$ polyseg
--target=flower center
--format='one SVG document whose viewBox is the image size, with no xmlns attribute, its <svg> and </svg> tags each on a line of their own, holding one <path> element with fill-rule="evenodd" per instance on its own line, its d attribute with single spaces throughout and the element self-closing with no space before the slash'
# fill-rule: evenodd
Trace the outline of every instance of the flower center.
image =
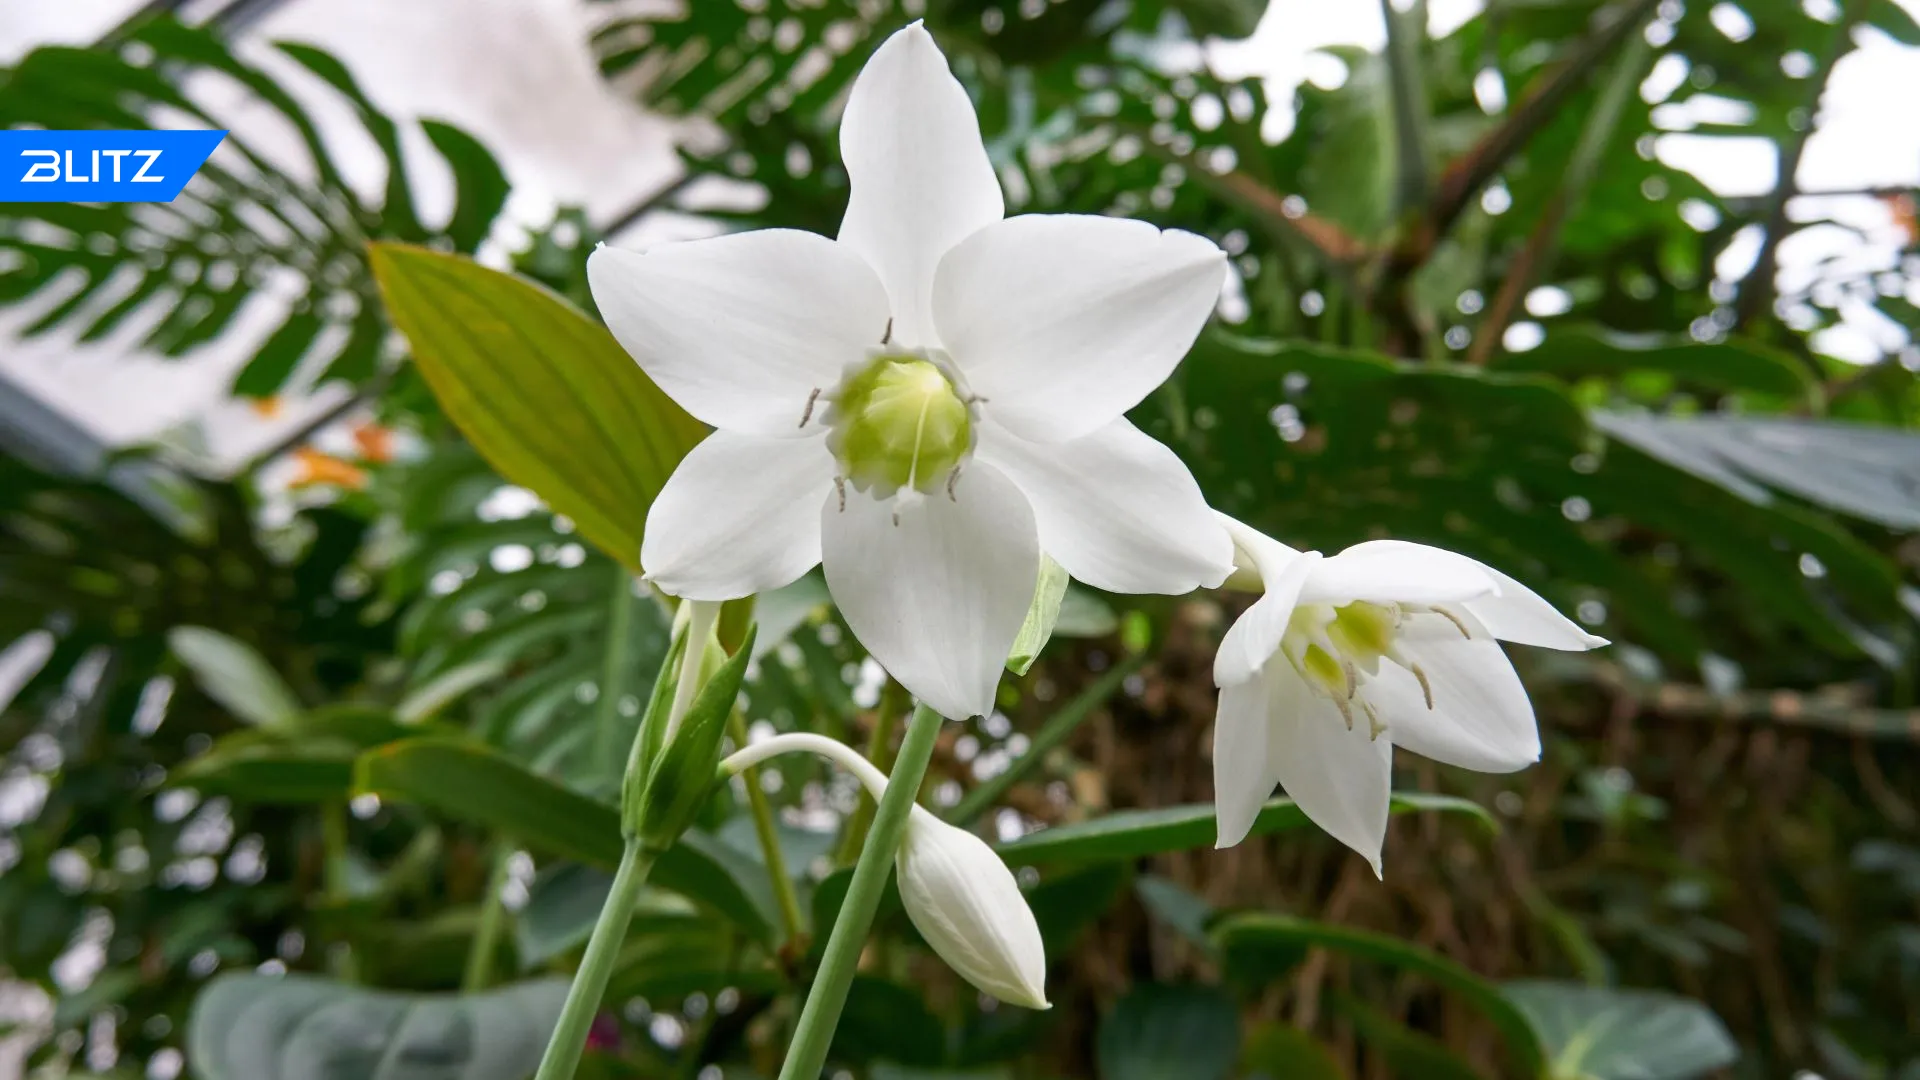
<svg viewBox="0 0 1920 1080">
<path fill-rule="evenodd" d="M 1281 642 L 1281 652 L 1311 689 L 1336 705 L 1351 730 L 1356 704 L 1368 720 L 1370 737 L 1377 738 L 1387 726 L 1363 691 L 1369 681 L 1379 676 L 1383 659 L 1406 669 L 1418 681 L 1428 709 L 1434 708 L 1432 687 L 1424 670 L 1403 652 L 1396 637 L 1408 618 L 1429 614 L 1445 618 L 1465 637 L 1469 637 L 1466 621 L 1445 608 L 1354 601 L 1346 604 L 1303 604 L 1295 607 Z"/>
<path fill-rule="evenodd" d="M 974 446 L 974 418 L 968 401 L 943 366 L 924 353 L 885 350 L 850 372 L 827 398 L 828 445 L 839 463 L 841 476 L 862 491 L 883 499 L 905 492 L 927 494 L 949 486 Z"/>
</svg>

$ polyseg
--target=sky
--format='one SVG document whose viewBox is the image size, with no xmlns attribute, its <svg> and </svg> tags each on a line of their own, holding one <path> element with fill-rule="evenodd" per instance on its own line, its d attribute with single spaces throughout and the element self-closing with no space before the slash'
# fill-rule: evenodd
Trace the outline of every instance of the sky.
<svg viewBox="0 0 1920 1080">
<path fill-rule="evenodd" d="M 585 203 L 595 219 L 607 220 L 674 177 L 674 128 L 600 82 L 587 51 L 588 5 L 572 0 L 289 0 L 244 34 L 246 56 L 295 79 L 266 43 L 278 39 L 305 40 L 341 55 L 371 97 L 399 118 L 439 117 L 471 131 L 499 155 L 517 184 L 511 212 L 518 221 L 538 222 L 558 203 Z M 195 430 L 210 468 L 232 467 L 338 399 L 333 392 L 295 401 L 274 418 L 225 399 L 225 389 L 254 342 L 276 325 L 276 313 L 260 309 L 228 339 L 176 362 L 137 354 L 137 331 L 83 347 L 57 335 L 0 349 L 0 370 L 115 446 L 168 433 Z M 1920 52 L 1868 30 L 1835 71 L 1799 180 L 1810 191 L 1920 184 L 1920 125 L 1889 114 L 1890 102 L 1920 101 Z M 1378 49 L 1385 39 L 1379 4 L 1366 0 L 1273 0 L 1257 32 L 1246 41 L 1213 44 L 1207 58 L 1222 75 L 1262 77 L 1275 100 L 1285 100 L 1301 80 L 1338 81 L 1342 65 L 1315 50 L 1342 43 Z M 1870 198 L 1796 203 L 1796 209 L 1827 211 L 1861 231 L 1819 226 L 1790 237 L 1780 256 L 1788 285 L 1808 285 L 1834 266 L 1887 268 L 1897 264 L 1900 235 L 1884 205 Z M 12 61 L 39 42 L 91 42 L 136 5 L 128 0 L 0 0 L 0 62 Z M 1774 153 L 1765 140 L 1712 139 L 1678 132 L 1661 137 L 1657 152 L 1669 164 L 1689 170 L 1723 195 L 1762 195 L 1774 186 Z M 1864 362 L 1908 344 L 1906 331 L 1868 312 L 1855 312 L 1843 326 L 1822 333 L 1816 345 L 1841 358 Z M 351 179 L 378 191 L 382 168 L 375 148 L 347 140 L 336 149 Z M 1445 34 L 1479 11 L 1480 0 L 1430 0 L 1431 30 Z M 1758 238 L 1746 237 L 1721 258 L 1722 275 L 1738 277 Z M 1642 86 L 1647 100 L 1663 100 L 1687 73 L 1667 69 Z M 449 184 L 429 173 L 427 203 L 446 200 Z M 0 337 L 10 337 L 27 315 L 0 312 Z M 676 226 L 667 220 L 649 230 L 657 238 Z M 328 95 L 312 96 L 324 118 Z M 1684 125 L 1686 114 L 1670 110 L 1669 120 Z"/>
</svg>

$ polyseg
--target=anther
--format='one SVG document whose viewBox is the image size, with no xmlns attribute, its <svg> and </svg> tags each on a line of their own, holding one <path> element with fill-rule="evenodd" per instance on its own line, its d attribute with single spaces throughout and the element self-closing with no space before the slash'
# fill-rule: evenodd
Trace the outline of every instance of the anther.
<svg viewBox="0 0 1920 1080">
<path fill-rule="evenodd" d="M 1362 706 L 1369 721 L 1369 736 L 1371 741 L 1376 741 L 1381 734 L 1387 730 L 1386 726 L 1379 718 L 1373 706 L 1363 701 Z"/>
<path fill-rule="evenodd" d="M 835 488 L 837 493 L 838 505 L 838 511 L 844 513 L 846 506 L 846 480 L 845 476 L 835 477 Z"/>
<path fill-rule="evenodd" d="M 1459 616 L 1442 607 L 1435 606 L 1428 609 L 1434 613 L 1442 616 L 1452 623 L 1460 632 L 1464 638 L 1471 640 L 1472 636 L 1467 626 Z"/>
<path fill-rule="evenodd" d="M 956 485 L 960 474 L 960 469 L 956 466 L 950 473 L 946 486 L 946 490 L 951 502 L 957 503 Z"/>
<path fill-rule="evenodd" d="M 812 389 L 809 395 L 798 427 L 804 429 L 812 417 L 817 402 L 823 391 L 822 388 L 817 387 Z"/>
<path fill-rule="evenodd" d="M 1426 674 L 1418 664 L 1412 664 L 1407 666 L 1418 681 L 1424 695 L 1426 707 L 1431 711 L 1435 708 L 1433 692 L 1430 683 Z"/>
<path fill-rule="evenodd" d="M 1350 702 L 1345 699 L 1335 699 L 1334 703 L 1340 712 L 1349 731 L 1354 730 L 1354 719 Z"/>
<path fill-rule="evenodd" d="M 890 343 L 894 320 L 889 316 L 880 344 L 885 345 Z"/>
<path fill-rule="evenodd" d="M 900 517 L 899 512 L 896 510 L 891 513 L 892 525 L 897 528 L 900 524 Z"/>
<path fill-rule="evenodd" d="M 1347 698 L 1352 699 L 1357 692 L 1358 681 L 1355 666 L 1352 660 L 1342 656 L 1342 670 L 1345 681 Z"/>
</svg>

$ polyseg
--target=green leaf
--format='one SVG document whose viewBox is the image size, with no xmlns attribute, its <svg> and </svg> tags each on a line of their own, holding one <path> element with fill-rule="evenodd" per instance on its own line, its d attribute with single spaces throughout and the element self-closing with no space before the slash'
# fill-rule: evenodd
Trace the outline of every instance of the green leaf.
<svg viewBox="0 0 1920 1080">
<path fill-rule="evenodd" d="M 1132 876 L 1131 868 L 1123 863 L 1109 862 L 1076 867 L 1062 872 L 1051 872 L 1024 894 L 1039 928 L 1047 956 L 1056 960 L 1066 958 L 1084 934 L 1111 909 Z"/>
<path fill-rule="evenodd" d="M 1223 991 L 1211 987 L 1146 984 L 1137 986 L 1118 1002 L 1102 1022 L 1096 1036 L 1096 1057 L 1099 1080 L 1224 1080 L 1239 1056 L 1240 1035 L 1238 1010 Z"/>
<path fill-rule="evenodd" d="M 1192 804 L 1148 810 L 1122 811 L 1078 823 L 1048 828 L 1003 844 L 995 848 L 1010 865 L 1019 866 L 1053 862 L 1076 862 L 1131 859 L 1165 852 L 1211 846 L 1217 838 L 1213 804 Z M 1454 797 L 1419 794 L 1395 794 L 1391 806 L 1392 813 L 1426 812 L 1457 813 L 1473 818 L 1491 832 L 1497 827 L 1491 815 L 1476 803 Z M 1291 800 L 1283 797 L 1269 800 L 1256 819 L 1251 834 L 1258 835 L 1300 828 L 1311 823 Z"/>
<path fill-rule="evenodd" d="M 928 1067 L 941 1065 L 946 1038 L 940 1021 L 929 1011 L 918 989 L 868 975 L 856 975 L 847 993 L 845 1007 L 833 1036 L 832 1057 L 857 1063 L 878 1059 L 913 1067 Z"/>
<path fill-rule="evenodd" d="M 540 286 L 462 258 L 401 245 L 374 244 L 372 265 L 393 320 L 411 343 L 413 359 L 449 417 L 503 477 L 536 493 L 556 512 L 572 519 L 587 540 L 637 573 L 641 538 L 648 507 L 681 458 L 704 436 L 705 430 L 653 384 L 606 330 Z"/>
<path fill-rule="evenodd" d="M 1544 1066 L 1540 1042 L 1527 1018 L 1495 985 L 1462 966 L 1425 948 L 1385 935 L 1278 914 L 1252 913 L 1227 917 L 1213 927 L 1212 935 L 1222 954 L 1230 959 L 1240 955 L 1264 961 L 1280 953 L 1302 955 L 1310 948 L 1323 947 L 1423 976 L 1460 996 L 1484 1014 L 1500 1032 L 1521 1075 L 1539 1076 Z"/>
<path fill-rule="evenodd" d="M 617 867 L 623 850 L 618 810 L 533 773 L 485 747 L 458 738 L 420 738 L 391 744 L 361 755 L 356 768 L 356 787 L 361 791 L 424 805 L 457 819 L 491 827 L 544 851 L 608 869 Z M 706 834 L 691 831 L 657 860 L 649 881 L 718 911 L 757 937 L 765 939 L 772 934 L 772 904 L 750 862 Z"/>
<path fill-rule="evenodd" d="M 1686 1080 L 1733 1065 L 1739 1055 L 1738 1047 L 1717 1016 L 1701 1003 L 1666 992 L 1609 988 L 1549 980 L 1525 980 L 1506 983 L 1501 990 L 1531 1022 L 1549 1056 L 1551 1080 Z"/>
<path fill-rule="evenodd" d="M 1241 1059 L 1241 1067 L 1247 1072 L 1247 1080 L 1345 1080 L 1346 1073 L 1327 1048 L 1309 1032 L 1291 1026 L 1264 1025 L 1249 1035 Z M 1435 1080 L 1425 1074 L 1400 1074 L 1420 1076 L 1420 1080 Z"/>
<path fill-rule="evenodd" d="M 1206 900 L 1174 881 L 1155 875 L 1143 875 L 1135 883 L 1135 891 L 1143 906 L 1157 919 L 1204 949 L 1211 951 L 1212 943 L 1205 930 L 1216 912 Z"/>
<path fill-rule="evenodd" d="M 281 676 L 251 647 L 216 630 L 195 626 L 177 626 L 167 633 L 168 646 L 190 670 L 203 691 L 239 719 L 255 725 L 271 725 L 289 720 L 302 710 L 297 697 Z"/>
<path fill-rule="evenodd" d="M 1636 371 L 1661 371 L 1683 382 L 1729 391 L 1753 391 L 1790 397 L 1802 396 L 1810 389 L 1805 369 L 1786 354 L 1754 341 L 1735 339 L 1703 343 L 1681 335 L 1624 333 L 1599 327 L 1572 327 L 1552 330 L 1538 347 L 1522 352 L 1502 352 L 1489 359 L 1490 370 L 1546 374 L 1568 379 L 1587 377 L 1617 378 Z"/>
<path fill-rule="evenodd" d="M 489 657 L 464 664 L 441 673 L 408 694 L 395 707 L 395 716 L 404 724 L 418 723 L 434 716 L 445 707 L 474 689 L 500 676 L 510 665 L 504 658 Z"/>
<path fill-rule="evenodd" d="M 429 1074 L 441 1080 L 524 1080 L 537 1067 L 568 990 L 564 979 L 528 982 L 477 995 L 420 995 L 383 992 L 304 975 L 267 976 L 240 973 L 214 979 L 195 999 L 189 1020 L 186 1053 L 198 1080 L 412 1080 Z"/>
<path fill-rule="evenodd" d="M 1015 640 L 1005 666 L 1016 675 L 1025 675 L 1050 638 L 1058 621 L 1069 578 L 1064 568 L 1050 557 L 1043 554 L 1036 588 L 1030 608 Z"/>
<path fill-rule="evenodd" d="M 514 924 L 515 939 L 522 968 L 536 967 L 585 943 L 611 890 L 612 876 L 596 868 L 566 861 L 542 869 L 530 886 L 526 903 L 516 914 Z M 682 927 L 700 919 L 694 907 L 681 896 L 661 889 L 644 887 L 637 902 L 629 936 L 657 929 Z"/>
<path fill-rule="evenodd" d="M 355 759 L 368 748 L 424 734 L 422 727 L 404 725 L 382 708 L 333 704 L 268 727 L 247 729 L 220 737 L 206 753 L 193 758 L 172 772 L 172 781 L 208 794 L 219 794 L 255 804 L 299 805 L 344 799 L 352 793 Z"/>
</svg>

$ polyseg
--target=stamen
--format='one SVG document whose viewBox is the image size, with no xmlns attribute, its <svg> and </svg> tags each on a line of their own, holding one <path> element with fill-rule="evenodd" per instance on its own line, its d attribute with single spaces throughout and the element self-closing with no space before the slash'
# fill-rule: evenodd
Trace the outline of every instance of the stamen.
<svg viewBox="0 0 1920 1080">
<path fill-rule="evenodd" d="M 1354 718 L 1349 700 L 1344 699 L 1334 699 L 1334 703 L 1344 718 L 1346 726 L 1349 731 L 1354 730 Z"/>
<path fill-rule="evenodd" d="M 894 320 L 889 316 L 880 344 L 885 345 L 890 343 Z"/>
<path fill-rule="evenodd" d="M 951 502 L 957 503 L 957 495 L 955 490 L 960 474 L 960 469 L 957 465 L 950 473 L 946 486 L 946 490 Z"/>
<path fill-rule="evenodd" d="M 1363 700 L 1362 706 L 1369 720 L 1369 733 L 1370 741 L 1377 741 L 1378 737 L 1387 730 L 1386 726 L 1379 718 L 1373 706 Z"/>
<path fill-rule="evenodd" d="M 1357 692 L 1358 681 L 1355 666 L 1352 660 L 1342 655 L 1342 670 L 1345 681 L 1347 698 L 1352 699 Z"/>
<path fill-rule="evenodd" d="M 846 506 L 846 478 L 838 475 L 835 479 L 835 487 L 837 495 L 838 505 L 838 511 L 844 513 Z"/>
<path fill-rule="evenodd" d="M 1430 611 L 1447 619 L 1458 629 L 1464 638 L 1472 641 L 1472 636 L 1467 626 L 1461 618 L 1447 609 L 1436 605 L 1429 608 Z"/>
<path fill-rule="evenodd" d="M 822 388 L 817 387 L 812 389 L 809 395 L 798 427 L 804 429 L 810 420 L 817 402 L 823 391 Z"/>
<path fill-rule="evenodd" d="M 1401 626 L 1406 616 L 1401 604 L 1396 601 L 1390 601 L 1385 606 L 1389 613 L 1393 629 L 1398 630 Z"/>
<path fill-rule="evenodd" d="M 897 528 L 900 524 L 900 516 L 898 511 L 894 510 L 891 514 L 892 525 Z"/>
<path fill-rule="evenodd" d="M 1409 664 L 1408 668 L 1418 681 L 1423 692 L 1426 706 L 1430 711 L 1434 709 L 1434 696 L 1430 683 L 1426 674 L 1418 664 Z"/>
</svg>

